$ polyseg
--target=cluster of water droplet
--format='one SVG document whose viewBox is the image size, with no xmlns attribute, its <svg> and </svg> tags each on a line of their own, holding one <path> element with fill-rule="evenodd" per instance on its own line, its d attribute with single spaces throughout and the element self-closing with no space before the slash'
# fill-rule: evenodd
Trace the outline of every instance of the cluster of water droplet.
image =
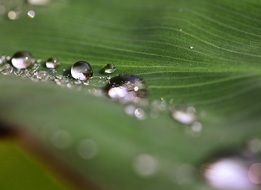
<svg viewBox="0 0 261 190">
<path fill-rule="evenodd" d="M 0 1 L 0 15 L 6 16 L 9 20 L 16 20 L 26 15 L 29 18 L 34 18 L 36 15 L 36 13 L 34 9 L 35 6 L 45 6 L 50 3 L 50 0 L 26 0 L 21 1 L 7 0 L 2 0 L 4 1 Z"/>
<path fill-rule="evenodd" d="M 149 117 L 153 118 L 157 118 L 163 113 L 171 113 L 172 118 L 184 125 L 190 126 L 188 131 L 192 134 L 197 135 L 201 132 L 202 126 L 198 119 L 195 108 L 190 106 L 186 107 L 174 107 L 171 102 L 170 104 L 163 99 L 150 102 L 146 99 L 148 94 L 146 85 L 143 79 L 135 75 L 131 75 L 127 74 L 123 75 L 113 75 L 117 68 L 112 64 L 106 64 L 100 71 L 101 76 L 93 77 L 93 70 L 91 64 L 85 61 L 77 61 L 71 66 L 69 70 L 63 70 L 63 73 L 56 71 L 60 64 L 59 60 L 56 58 L 49 58 L 45 61 L 34 59 L 31 53 L 27 51 L 20 51 L 11 56 L 0 56 L 0 72 L 4 75 L 14 75 L 30 79 L 35 82 L 40 81 L 51 81 L 60 86 L 70 88 L 81 90 L 86 86 L 89 86 L 88 91 L 95 96 L 100 96 L 105 95 L 114 101 L 119 102 L 125 105 L 125 113 L 139 120 L 144 120 Z M 96 85 L 90 85 L 91 81 L 96 81 Z M 97 83 L 99 87 L 97 89 Z"/>
</svg>

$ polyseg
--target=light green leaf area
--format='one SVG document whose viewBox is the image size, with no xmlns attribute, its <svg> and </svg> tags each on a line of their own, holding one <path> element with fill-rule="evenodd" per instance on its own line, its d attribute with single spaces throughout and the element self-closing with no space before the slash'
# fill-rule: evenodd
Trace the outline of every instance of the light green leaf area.
<svg viewBox="0 0 261 190">
<path fill-rule="evenodd" d="M 200 176 L 198 165 L 212 153 L 227 148 L 238 148 L 252 138 L 261 138 L 260 118 L 261 108 L 261 2 L 257 0 L 242 0 L 238 1 L 226 0 L 142 0 L 90 0 L 66 1 L 59 0 L 46 7 L 38 8 L 35 20 L 25 17 L 13 22 L 4 18 L 0 18 L 0 53 L 10 55 L 19 50 L 29 50 L 38 58 L 44 59 L 54 56 L 60 59 L 63 68 L 69 68 L 76 60 L 87 60 L 93 65 L 95 77 L 99 75 L 98 71 L 108 62 L 116 65 L 119 73 L 135 74 L 143 78 L 148 86 L 150 100 L 163 98 L 168 101 L 172 99 L 176 105 L 192 105 L 197 109 L 199 118 L 203 125 L 201 137 L 194 137 L 187 134 L 185 127 L 173 121 L 168 113 L 156 119 L 150 118 L 144 121 L 135 120 L 124 113 L 124 107 L 105 98 L 94 97 L 85 93 L 61 88 L 49 83 L 39 83 L 18 79 L 13 76 L 0 78 L 0 104 L 1 108 L 0 116 L 3 121 L 24 129 L 43 144 L 53 155 L 79 172 L 87 179 L 103 189 L 131 190 L 135 189 L 150 190 L 166 189 L 193 190 L 201 189 L 206 186 L 200 177 L 192 182 L 180 185 L 175 176 L 175 172 L 180 164 L 190 164 L 196 167 L 196 173 Z M 133 163 L 138 154 L 152 154 L 158 161 L 159 168 L 155 175 L 143 178 L 135 173 Z M 79 154 L 79 145 L 83 139 L 93 139 L 97 144 L 97 156 L 89 160 L 83 159 Z M 62 148 L 54 145 L 53 138 L 57 131 L 62 131 L 69 135 L 70 143 L 68 147 Z"/>
</svg>

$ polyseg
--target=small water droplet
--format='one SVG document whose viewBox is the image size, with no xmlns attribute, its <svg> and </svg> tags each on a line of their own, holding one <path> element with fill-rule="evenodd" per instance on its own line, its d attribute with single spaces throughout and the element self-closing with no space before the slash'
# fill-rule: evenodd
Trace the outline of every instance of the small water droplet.
<svg viewBox="0 0 261 190">
<path fill-rule="evenodd" d="M 33 18 L 37 15 L 36 14 L 34 10 L 29 10 L 27 13 L 27 14 L 29 18 Z"/>
<path fill-rule="evenodd" d="M 95 157 L 97 155 L 98 149 L 97 145 L 95 141 L 91 139 L 84 139 L 86 140 L 82 140 L 78 146 L 78 152 L 80 156 L 84 159 L 91 159 Z"/>
<path fill-rule="evenodd" d="M 46 62 L 45 64 L 46 68 L 50 69 L 54 69 L 58 67 L 60 63 L 59 63 L 58 59 L 54 58 L 49 58 Z"/>
<path fill-rule="evenodd" d="M 72 140 L 70 134 L 66 131 L 62 130 L 58 130 L 54 132 L 51 137 L 51 141 L 55 147 L 59 148 L 60 149 L 64 149 L 68 147 L 69 147 L 72 142 Z"/>
<path fill-rule="evenodd" d="M 197 120 L 196 111 L 194 107 L 184 107 L 182 108 L 177 108 L 171 111 L 171 112 L 173 119 L 174 119 L 182 124 L 186 125 L 190 125 L 194 123 Z"/>
<path fill-rule="evenodd" d="M 111 74 L 115 72 L 116 71 L 116 67 L 112 64 L 109 64 L 105 65 L 103 69 L 101 71 L 102 74 Z"/>
<path fill-rule="evenodd" d="M 121 76 L 117 76 L 110 79 L 108 84 L 104 87 L 104 90 L 108 96 L 114 100 L 119 101 L 123 103 L 132 102 L 139 102 L 141 99 L 146 97 L 147 93 L 147 91 L 143 80 L 140 78 L 136 76 L 130 75 L 119 75 Z"/>
<path fill-rule="evenodd" d="M 148 177 L 154 175 L 155 175 L 159 168 L 157 159 L 154 157 L 148 154 L 139 154 L 135 159 L 133 165 L 135 171 L 139 176 L 144 177 Z"/>
<path fill-rule="evenodd" d="M 34 72 L 35 77 L 39 80 L 43 81 L 47 81 L 49 79 L 49 75 L 48 72 L 44 71 L 39 71 L 35 73 Z"/>
<path fill-rule="evenodd" d="M 33 63 L 33 59 L 31 53 L 26 51 L 21 51 L 16 53 L 12 56 L 11 61 L 12 65 L 17 69 L 26 69 L 32 65 Z"/>
<path fill-rule="evenodd" d="M 19 12 L 12 10 L 10 10 L 7 14 L 8 19 L 11 20 L 17 20 L 19 17 Z"/>
<path fill-rule="evenodd" d="M 78 80 L 85 81 L 92 77 L 93 76 L 93 72 L 92 68 L 90 64 L 84 61 L 79 61 L 75 63 L 71 68 L 71 75 L 74 79 Z"/>
<path fill-rule="evenodd" d="M 192 46 L 190 46 L 190 49 L 194 49 L 194 47 Z"/>
<path fill-rule="evenodd" d="M 136 108 L 134 112 L 135 119 L 136 117 L 138 120 L 142 120 L 146 119 L 146 115 L 145 111 L 141 108 Z"/>
</svg>

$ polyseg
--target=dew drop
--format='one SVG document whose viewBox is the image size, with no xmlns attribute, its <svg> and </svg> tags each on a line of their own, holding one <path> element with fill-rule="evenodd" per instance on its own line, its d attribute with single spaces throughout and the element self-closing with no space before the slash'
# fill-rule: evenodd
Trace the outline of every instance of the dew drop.
<svg viewBox="0 0 261 190">
<path fill-rule="evenodd" d="M 98 149 L 97 145 L 95 141 L 91 139 L 86 139 L 84 140 L 83 140 L 79 143 L 78 148 L 78 154 L 84 159 L 91 159 L 95 157 L 97 155 Z"/>
<path fill-rule="evenodd" d="M 58 67 L 60 63 L 59 63 L 58 59 L 54 58 L 49 58 L 46 62 L 45 64 L 46 68 L 50 69 L 54 69 Z"/>
<path fill-rule="evenodd" d="M 133 164 L 134 170 L 139 176 L 144 177 L 148 177 L 154 175 L 158 170 L 158 162 L 156 158 L 148 154 L 140 154 L 134 159 L 134 163 Z"/>
<path fill-rule="evenodd" d="M 39 80 L 43 81 L 47 81 L 49 79 L 49 75 L 48 72 L 44 71 L 41 71 L 34 73 L 35 77 Z"/>
<path fill-rule="evenodd" d="M 12 65 L 17 69 L 26 69 L 32 65 L 33 63 L 33 59 L 31 53 L 26 51 L 16 52 L 12 57 L 11 60 Z"/>
<path fill-rule="evenodd" d="M 134 112 L 135 119 L 136 117 L 138 120 L 142 120 L 146 119 L 146 115 L 145 111 L 141 108 L 136 108 Z"/>
<path fill-rule="evenodd" d="M 140 78 L 136 76 L 132 75 L 120 75 L 110 79 L 108 84 L 104 87 L 104 90 L 108 96 L 112 99 L 116 101 L 119 101 L 123 103 L 132 102 L 139 102 L 141 99 L 146 97 L 147 93 L 147 91 L 143 80 Z"/>
<path fill-rule="evenodd" d="M 30 10 L 27 12 L 27 16 L 30 18 L 34 18 L 36 15 L 35 11 L 34 10 Z"/>
<path fill-rule="evenodd" d="M 13 10 L 10 10 L 7 14 L 8 19 L 11 20 L 17 20 L 19 17 L 19 13 Z"/>
<path fill-rule="evenodd" d="M 221 190 L 255 190 L 260 189 L 256 187 L 261 184 L 261 163 L 259 158 L 255 155 L 245 156 L 242 154 L 235 154 L 231 155 L 228 155 L 218 158 L 206 165 L 203 174 L 206 180 L 210 186 L 216 189 Z"/>
<path fill-rule="evenodd" d="M 112 64 L 109 64 L 105 65 L 103 69 L 101 71 L 102 74 L 111 74 L 115 72 L 116 71 L 116 67 Z"/>
<path fill-rule="evenodd" d="M 190 49 L 194 49 L 194 47 L 192 46 L 190 46 Z"/>
<path fill-rule="evenodd" d="M 192 124 L 197 120 L 196 111 L 194 107 L 185 107 L 183 108 L 178 108 L 171 111 L 171 114 L 173 118 L 174 119 L 180 123 L 186 125 L 190 125 Z"/>
<path fill-rule="evenodd" d="M 85 81 L 92 77 L 93 76 L 93 72 L 92 68 L 90 64 L 84 61 L 79 61 L 75 63 L 71 68 L 71 75 L 74 79 L 78 80 Z"/>
</svg>

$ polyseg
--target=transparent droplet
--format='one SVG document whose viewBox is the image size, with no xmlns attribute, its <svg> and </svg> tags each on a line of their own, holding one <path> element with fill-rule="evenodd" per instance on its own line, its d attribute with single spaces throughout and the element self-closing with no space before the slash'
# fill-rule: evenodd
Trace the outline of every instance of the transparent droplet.
<svg viewBox="0 0 261 190">
<path fill-rule="evenodd" d="M 112 64 L 108 64 L 106 65 L 105 65 L 103 69 L 101 71 L 102 73 L 107 74 L 111 74 L 115 72 L 116 71 L 116 67 Z"/>
<path fill-rule="evenodd" d="M 13 70 L 13 67 L 11 65 L 7 64 L 3 64 L 1 65 L 0 66 L 0 70 L 1 74 L 5 75 L 9 75 L 12 74 Z"/>
<path fill-rule="evenodd" d="M 90 159 L 94 158 L 97 154 L 98 149 L 97 145 L 95 141 L 91 139 L 87 139 L 83 140 L 79 143 L 78 148 L 78 152 L 80 156 L 84 159 Z"/>
<path fill-rule="evenodd" d="M 254 154 L 246 156 L 243 154 L 236 154 L 234 153 L 230 155 L 227 152 L 226 155 L 217 158 L 213 160 L 209 163 L 204 165 L 204 176 L 209 185 L 213 188 L 220 190 L 256 190 L 260 188 L 261 178 L 261 166 L 260 157 Z"/>
<path fill-rule="evenodd" d="M 19 18 L 19 12 L 12 10 L 11 10 L 7 13 L 8 19 L 13 20 L 15 20 Z"/>
<path fill-rule="evenodd" d="M 146 115 L 145 111 L 141 108 L 136 108 L 134 112 L 135 119 L 136 117 L 138 120 L 142 120 L 146 119 Z"/>
<path fill-rule="evenodd" d="M 45 64 L 46 68 L 53 69 L 57 68 L 58 67 L 60 63 L 59 63 L 58 59 L 54 58 L 49 58 L 46 62 Z"/>
<path fill-rule="evenodd" d="M 49 75 L 48 72 L 44 71 L 39 71 L 34 74 L 38 80 L 45 81 L 47 81 L 49 79 Z"/>
<path fill-rule="evenodd" d="M 71 68 L 71 75 L 74 79 L 78 80 L 85 81 L 92 77 L 93 76 L 93 72 L 92 68 L 90 64 L 84 61 L 79 61 L 75 63 Z"/>
<path fill-rule="evenodd" d="M 196 111 L 194 107 L 184 107 L 182 108 L 177 108 L 171 111 L 171 112 L 173 119 L 174 119 L 180 123 L 186 125 L 190 125 L 192 124 L 197 120 Z"/>
<path fill-rule="evenodd" d="M 11 60 L 12 65 L 17 69 L 26 69 L 32 65 L 33 63 L 33 59 L 31 53 L 30 53 L 26 51 L 16 52 L 12 57 Z"/>
<path fill-rule="evenodd" d="M 194 49 L 194 47 L 192 46 L 190 46 L 190 49 Z"/>
<path fill-rule="evenodd" d="M 147 93 L 146 87 L 143 80 L 140 78 L 136 76 L 130 75 L 119 75 L 121 76 L 117 76 L 110 79 L 108 84 L 103 88 L 106 93 L 111 99 L 125 103 L 130 102 L 137 102 L 146 97 Z"/>
<path fill-rule="evenodd" d="M 72 142 L 72 140 L 70 134 L 66 131 L 62 130 L 58 130 L 54 132 L 51 137 L 51 141 L 55 147 L 60 148 L 58 149 L 63 149 L 69 147 Z"/>
<path fill-rule="evenodd" d="M 27 12 L 27 16 L 30 18 L 34 18 L 36 15 L 35 11 L 34 10 L 30 10 Z"/>
<path fill-rule="evenodd" d="M 135 159 L 133 164 L 134 168 L 134 170 L 139 176 L 144 177 L 148 177 L 154 175 L 155 175 L 159 168 L 157 159 L 154 157 L 148 154 L 139 154 Z"/>
</svg>

